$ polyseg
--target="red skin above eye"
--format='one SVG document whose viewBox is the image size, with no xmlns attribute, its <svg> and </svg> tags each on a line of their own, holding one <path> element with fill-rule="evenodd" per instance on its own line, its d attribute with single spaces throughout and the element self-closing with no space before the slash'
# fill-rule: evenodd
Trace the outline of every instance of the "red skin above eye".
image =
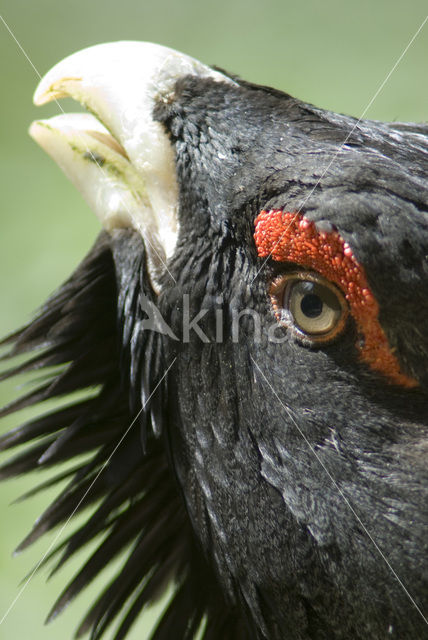
<svg viewBox="0 0 428 640">
<path fill-rule="evenodd" d="M 329 232 L 318 231 L 314 222 L 306 219 L 303 215 L 279 210 L 261 211 L 255 221 L 255 240 L 259 257 L 265 258 L 270 257 L 276 261 L 295 263 L 307 269 L 316 271 L 341 289 L 349 305 L 350 311 L 356 323 L 359 333 L 365 338 L 357 346 L 362 359 L 374 370 L 384 375 L 392 382 L 404 387 L 415 387 L 418 383 L 412 378 L 402 373 L 397 360 L 391 350 L 385 334 L 379 322 L 379 306 L 369 287 L 364 269 L 356 260 L 350 247 L 335 230 Z"/>
</svg>

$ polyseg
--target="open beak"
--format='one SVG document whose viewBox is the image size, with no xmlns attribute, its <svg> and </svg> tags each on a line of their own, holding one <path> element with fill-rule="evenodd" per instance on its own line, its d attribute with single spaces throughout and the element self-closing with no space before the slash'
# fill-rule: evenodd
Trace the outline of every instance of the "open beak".
<svg viewBox="0 0 428 640">
<path fill-rule="evenodd" d="M 126 41 L 93 46 L 71 55 L 52 68 L 41 81 L 34 95 L 34 103 L 39 105 L 64 97 L 71 97 L 85 106 L 90 113 L 63 114 L 46 120 L 34 121 L 30 128 L 30 134 L 57 163 L 80 191 L 107 231 L 120 227 L 131 227 L 141 233 L 145 243 L 148 261 L 147 265 L 154 289 L 159 292 L 159 279 L 175 247 L 178 233 L 178 187 L 176 178 L 174 150 L 161 124 L 153 119 L 153 111 L 157 101 L 173 101 L 175 84 L 179 78 L 188 75 L 212 78 L 217 81 L 231 83 L 230 79 L 193 59 L 168 48 L 149 43 Z"/>
</svg>

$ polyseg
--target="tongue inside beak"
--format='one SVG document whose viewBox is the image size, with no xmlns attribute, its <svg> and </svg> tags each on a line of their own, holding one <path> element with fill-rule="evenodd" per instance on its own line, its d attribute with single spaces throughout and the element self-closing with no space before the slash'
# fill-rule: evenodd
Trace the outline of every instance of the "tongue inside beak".
<svg viewBox="0 0 428 640">
<path fill-rule="evenodd" d="M 229 78 L 185 55 L 158 45 L 136 42 L 118 42 L 94 46 L 71 55 L 52 68 L 41 81 L 35 93 L 34 102 L 38 105 L 67 96 L 72 97 L 88 109 L 89 114 L 66 114 L 34 122 L 30 128 L 30 134 L 57 163 L 80 191 L 107 231 L 120 227 L 132 227 L 142 235 L 146 247 L 149 273 L 155 290 L 159 292 L 159 279 L 175 247 L 178 233 L 177 209 L 178 203 L 178 187 L 176 179 L 174 151 L 163 128 L 152 116 L 156 102 L 173 100 L 175 83 L 182 76 L 210 77 L 219 82 L 232 82 Z"/>
</svg>

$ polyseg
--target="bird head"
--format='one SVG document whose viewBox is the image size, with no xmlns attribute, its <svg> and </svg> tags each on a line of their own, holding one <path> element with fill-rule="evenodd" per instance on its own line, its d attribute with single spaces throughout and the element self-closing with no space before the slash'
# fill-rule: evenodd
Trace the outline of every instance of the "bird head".
<svg viewBox="0 0 428 640">
<path fill-rule="evenodd" d="M 428 321 L 428 129 L 422 125 L 359 120 L 319 109 L 273 89 L 252 84 L 166 48 L 147 43 L 121 42 L 90 47 L 60 62 L 42 80 L 34 96 L 37 105 L 69 95 L 87 108 L 88 114 L 66 114 L 33 123 L 30 132 L 80 190 L 105 228 L 89 255 L 28 326 L 7 339 L 11 356 L 37 352 L 5 375 L 59 364 L 59 372 L 3 411 L 8 412 L 57 396 L 64 397 L 60 407 L 3 436 L 3 449 L 36 440 L 2 468 L 6 476 L 56 464 L 84 453 L 92 455 L 71 472 L 68 485 L 36 524 L 22 548 L 84 506 L 93 505 L 92 513 L 57 551 L 55 570 L 102 531 L 106 537 L 63 593 L 52 611 L 54 616 L 87 585 L 111 556 L 128 549 L 128 558 L 79 627 L 99 638 L 118 616 L 121 620 L 115 639 L 123 638 L 139 611 L 173 580 L 175 593 L 153 638 L 192 638 L 205 619 L 205 638 L 314 639 L 318 638 L 421 638 L 426 629 L 421 603 L 427 586 L 422 564 L 426 557 Z M 66 393 L 86 389 L 85 399 L 67 403 Z"/>
</svg>

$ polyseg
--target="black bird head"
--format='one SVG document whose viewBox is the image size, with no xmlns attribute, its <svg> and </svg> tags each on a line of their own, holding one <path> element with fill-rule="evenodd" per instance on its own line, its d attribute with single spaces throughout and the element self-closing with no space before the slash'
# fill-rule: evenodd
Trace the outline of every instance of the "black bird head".
<svg viewBox="0 0 428 640">
<path fill-rule="evenodd" d="M 428 315 L 428 128 L 424 125 L 362 121 L 318 109 L 274 89 L 253 85 L 165 48 L 143 43 L 117 43 L 93 47 L 69 57 L 46 75 L 35 94 L 37 104 L 70 95 L 87 107 L 91 114 L 66 115 L 33 124 L 32 135 L 51 154 L 93 207 L 105 227 L 93 248 L 68 281 L 44 305 L 33 322 L 4 341 L 11 347 L 6 357 L 29 354 L 4 376 L 49 368 L 36 389 L 5 408 L 3 414 L 59 397 L 59 406 L 1 437 L 2 449 L 28 444 L 1 468 L 3 478 L 77 458 L 76 465 L 47 483 L 69 481 L 21 544 L 23 548 L 76 513 L 91 508 L 50 557 L 54 571 L 102 533 L 101 541 L 53 607 L 52 618 L 90 583 L 113 557 L 125 551 L 124 563 L 89 610 L 77 633 L 97 639 L 115 622 L 115 640 L 123 638 L 141 610 L 174 581 L 174 594 L 152 636 L 155 640 L 192 638 L 203 628 L 203 639 L 328 640 L 426 638 L 427 465 Z"/>
</svg>

